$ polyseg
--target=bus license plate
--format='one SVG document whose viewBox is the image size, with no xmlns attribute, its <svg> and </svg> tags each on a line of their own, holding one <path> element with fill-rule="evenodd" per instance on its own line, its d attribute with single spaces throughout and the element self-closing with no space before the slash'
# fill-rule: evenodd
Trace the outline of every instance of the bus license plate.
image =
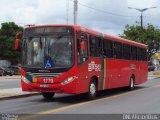
<svg viewBox="0 0 160 120">
<path fill-rule="evenodd" d="M 44 88 L 48 88 L 50 86 L 47 84 L 41 84 L 40 87 Z"/>
</svg>

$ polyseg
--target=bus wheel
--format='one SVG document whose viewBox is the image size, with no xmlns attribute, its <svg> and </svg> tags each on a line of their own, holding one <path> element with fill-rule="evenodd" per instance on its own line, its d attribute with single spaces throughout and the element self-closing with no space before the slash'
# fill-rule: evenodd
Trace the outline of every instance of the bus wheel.
<svg viewBox="0 0 160 120">
<path fill-rule="evenodd" d="M 133 75 L 130 79 L 130 81 L 129 90 L 133 90 L 135 86 L 135 81 Z"/>
<path fill-rule="evenodd" d="M 89 87 L 88 98 L 91 100 L 95 99 L 97 92 L 97 84 L 95 79 L 92 79 L 89 85 Z"/>
<path fill-rule="evenodd" d="M 56 94 L 54 93 L 42 92 L 42 96 L 46 99 L 50 100 L 54 98 L 52 97 Z"/>
</svg>

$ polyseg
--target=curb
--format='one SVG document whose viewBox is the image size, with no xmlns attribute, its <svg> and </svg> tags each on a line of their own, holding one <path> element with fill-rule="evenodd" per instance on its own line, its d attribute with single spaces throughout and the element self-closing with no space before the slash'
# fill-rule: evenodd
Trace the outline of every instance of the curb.
<svg viewBox="0 0 160 120">
<path fill-rule="evenodd" d="M 21 77 L 19 76 L 10 76 L 12 77 L 8 76 L 0 76 L 0 80 L 4 80 L 9 79 L 7 80 L 14 79 L 19 79 L 20 81 Z"/>
<path fill-rule="evenodd" d="M 147 76 L 150 77 L 160 77 L 160 75 L 149 75 L 151 76 Z"/>
<path fill-rule="evenodd" d="M 160 76 L 158 76 L 153 79 L 159 79 L 160 77 Z"/>
<path fill-rule="evenodd" d="M 29 97 L 39 95 L 42 93 L 30 93 L 32 94 L 28 94 L 16 95 L 12 96 L 0 97 L 0 101 L 4 100 L 8 100 L 18 98 Z"/>
<path fill-rule="evenodd" d="M 160 77 L 159 75 L 151 75 L 147 77 L 155 77 L 152 79 L 159 79 Z"/>
<path fill-rule="evenodd" d="M 4 79 L 20 79 L 20 77 L 4 77 Z"/>
<path fill-rule="evenodd" d="M 153 75 L 159 75 L 160 77 L 160 72 L 153 72 Z"/>
</svg>

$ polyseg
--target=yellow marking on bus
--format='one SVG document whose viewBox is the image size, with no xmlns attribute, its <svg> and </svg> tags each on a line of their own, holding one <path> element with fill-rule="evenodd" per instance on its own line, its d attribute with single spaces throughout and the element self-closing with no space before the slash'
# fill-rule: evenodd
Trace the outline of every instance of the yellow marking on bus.
<svg viewBox="0 0 160 120">
<path fill-rule="evenodd" d="M 51 114 L 64 110 L 71 108 L 76 107 L 87 104 L 96 102 L 104 100 L 112 99 L 122 96 L 128 95 L 132 93 L 137 93 L 135 92 L 143 91 L 154 88 L 159 88 L 160 87 L 160 83 L 159 85 L 157 85 L 147 88 L 140 89 L 132 91 L 131 91 L 124 93 L 120 93 L 122 94 L 115 95 L 108 97 L 102 98 L 95 100 L 84 102 L 79 103 L 72 105 L 62 107 L 54 109 L 41 112 L 39 112 L 33 115 L 30 115 L 19 118 L 18 120 L 25 120 L 33 118 L 38 117 L 45 114 Z"/>
<path fill-rule="evenodd" d="M 103 87 L 103 91 L 105 88 L 106 76 L 106 60 L 104 58 L 104 74 Z"/>
<path fill-rule="evenodd" d="M 33 78 L 33 82 L 36 83 L 37 82 L 37 78 Z"/>
</svg>

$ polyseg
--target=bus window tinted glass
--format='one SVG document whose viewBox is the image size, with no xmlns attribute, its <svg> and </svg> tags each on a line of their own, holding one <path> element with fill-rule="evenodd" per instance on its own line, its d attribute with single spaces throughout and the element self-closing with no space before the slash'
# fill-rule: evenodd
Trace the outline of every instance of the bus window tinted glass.
<svg viewBox="0 0 160 120">
<path fill-rule="evenodd" d="M 123 44 L 123 59 L 130 60 L 130 45 L 126 44 Z"/>
<path fill-rule="evenodd" d="M 113 45 L 111 40 L 104 39 L 103 46 L 104 56 L 106 56 L 108 58 L 113 58 Z"/>
<path fill-rule="evenodd" d="M 114 44 L 114 55 L 116 59 L 121 59 L 122 57 L 122 43 L 116 42 Z"/>
<path fill-rule="evenodd" d="M 90 56 L 95 57 L 100 57 L 102 52 L 102 42 L 101 38 L 96 37 L 94 36 L 90 36 Z"/>
</svg>

